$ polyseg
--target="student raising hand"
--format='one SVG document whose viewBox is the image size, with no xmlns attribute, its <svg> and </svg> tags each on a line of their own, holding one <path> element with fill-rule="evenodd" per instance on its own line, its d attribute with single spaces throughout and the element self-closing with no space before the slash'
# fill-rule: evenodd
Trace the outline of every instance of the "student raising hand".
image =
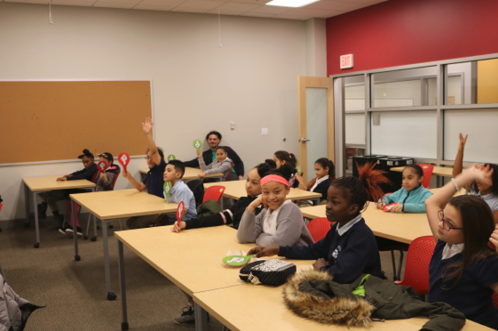
<svg viewBox="0 0 498 331">
<path fill-rule="evenodd" d="M 152 129 L 152 128 L 154 124 L 151 119 L 152 118 L 147 117 L 145 120 L 145 123 L 142 123 L 142 128 L 145 134 L 147 134 L 151 133 Z"/>
</svg>

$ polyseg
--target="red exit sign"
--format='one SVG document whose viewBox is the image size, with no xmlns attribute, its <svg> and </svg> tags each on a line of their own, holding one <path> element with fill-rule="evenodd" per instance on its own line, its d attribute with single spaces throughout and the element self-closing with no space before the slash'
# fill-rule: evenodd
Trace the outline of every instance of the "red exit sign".
<svg viewBox="0 0 498 331">
<path fill-rule="evenodd" d="M 348 55 L 344 55 L 340 56 L 340 68 L 342 69 L 346 69 L 353 68 L 353 54 L 346 54 Z"/>
</svg>

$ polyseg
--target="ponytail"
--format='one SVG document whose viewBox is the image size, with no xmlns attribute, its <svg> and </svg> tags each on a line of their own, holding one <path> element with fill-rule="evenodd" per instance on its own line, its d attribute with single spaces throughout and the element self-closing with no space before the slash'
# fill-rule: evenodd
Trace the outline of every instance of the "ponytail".
<svg viewBox="0 0 498 331">
<path fill-rule="evenodd" d="M 293 153 L 290 153 L 286 151 L 280 150 L 274 153 L 274 154 L 278 160 L 283 161 L 290 164 L 293 168 L 295 168 L 297 163 L 297 159 Z"/>
</svg>

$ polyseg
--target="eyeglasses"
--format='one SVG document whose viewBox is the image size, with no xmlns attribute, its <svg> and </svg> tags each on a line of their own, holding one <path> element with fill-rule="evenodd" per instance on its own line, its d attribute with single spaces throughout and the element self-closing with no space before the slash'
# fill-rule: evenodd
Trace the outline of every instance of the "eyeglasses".
<svg viewBox="0 0 498 331">
<path fill-rule="evenodd" d="M 443 228 L 447 231 L 449 231 L 453 229 L 457 230 L 461 230 L 464 228 L 457 228 L 452 226 L 444 217 L 444 213 L 442 209 L 441 208 L 438 212 L 439 221 L 442 222 L 443 222 Z"/>
<path fill-rule="evenodd" d="M 146 156 L 145 155 L 145 160 L 153 159 L 151 158 L 153 157 Z"/>
</svg>

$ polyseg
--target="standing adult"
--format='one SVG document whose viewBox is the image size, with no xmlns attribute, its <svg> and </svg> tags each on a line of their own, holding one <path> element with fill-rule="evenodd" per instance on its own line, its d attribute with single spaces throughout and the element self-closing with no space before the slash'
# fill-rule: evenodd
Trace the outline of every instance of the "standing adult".
<svg viewBox="0 0 498 331">
<path fill-rule="evenodd" d="M 213 162 L 216 158 L 216 150 L 220 143 L 223 135 L 216 131 L 212 131 L 207 134 L 206 139 L 210 148 L 202 153 L 202 156 L 205 164 L 208 165 Z M 232 171 L 240 180 L 244 179 L 244 166 L 242 161 L 234 150 L 227 146 L 223 146 L 224 150 L 227 152 L 228 156 L 234 163 L 234 167 Z M 190 161 L 184 162 L 184 165 L 190 167 L 199 167 L 198 157 Z"/>
</svg>

